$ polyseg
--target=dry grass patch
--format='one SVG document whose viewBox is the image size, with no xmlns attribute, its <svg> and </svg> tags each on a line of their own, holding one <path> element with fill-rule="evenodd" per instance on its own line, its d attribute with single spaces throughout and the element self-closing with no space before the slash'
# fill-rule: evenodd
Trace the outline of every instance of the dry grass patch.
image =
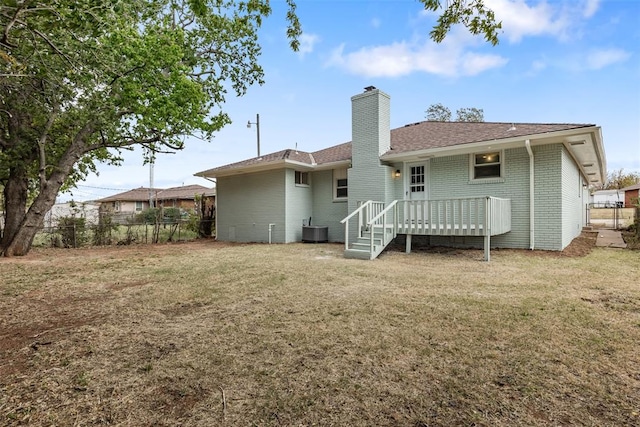
<svg viewBox="0 0 640 427">
<path fill-rule="evenodd" d="M 491 263 L 481 263 L 482 251 L 404 254 L 390 251 L 374 262 L 342 259 L 342 245 L 228 245 L 206 242 L 170 245 L 84 250 L 42 250 L 20 259 L 0 260 L 0 276 L 8 279 L 0 288 L 0 424 L 13 425 L 303 425 L 507 426 L 520 425 L 631 425 L 639 423 L 640 379 L 640 295 L 638 258 L 635 252 L 597 249 L 585 256 L 561 256 L 520 251 L 494 251 Z"/>
</svg>

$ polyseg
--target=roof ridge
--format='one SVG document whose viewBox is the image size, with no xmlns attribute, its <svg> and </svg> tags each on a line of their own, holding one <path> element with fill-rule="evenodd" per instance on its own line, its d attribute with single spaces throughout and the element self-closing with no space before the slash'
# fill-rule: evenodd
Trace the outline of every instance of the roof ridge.
<svg viewBox="0 0 640 427">
<path fill-rule="evenodd" d="M 457 121 L 453 120 L 449 121 L 423 120 L 416 122 L 411 122 L 401 126 L 392 129 L 399 129 L 412 126 L 429 123 L 460 125 L 474 124 L 481 125 L 485 124 L 489 125 L 493 124 L 498 125 L 513 125 L 511 124 L 519 125 L 535 125 L 539 126 L 550 125 L 560 125 L 583 126 L 595 126 L 595 124 L 591 123 L 556 122 L 528 122 L 506 121 Z"/>
</svg>

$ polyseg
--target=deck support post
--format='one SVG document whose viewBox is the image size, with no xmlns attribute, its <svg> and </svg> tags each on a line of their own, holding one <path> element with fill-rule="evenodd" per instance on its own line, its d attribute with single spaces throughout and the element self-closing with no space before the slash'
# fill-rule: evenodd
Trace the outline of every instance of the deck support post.
<svg viewBox="0 0 640 427">
<path fill-rule="evenodd" d="M 407 253 L 411 253 L 411 248 L 412 236 L 411 234 L 407 234 L 406 237 L 405 248 L 405 252 Z"/>
<path fill-rule="evenodd" d="M 490 261 L 490 234 L 486 234 L 484 237 L 484 260 L 488 262 Z"/>
</svg>

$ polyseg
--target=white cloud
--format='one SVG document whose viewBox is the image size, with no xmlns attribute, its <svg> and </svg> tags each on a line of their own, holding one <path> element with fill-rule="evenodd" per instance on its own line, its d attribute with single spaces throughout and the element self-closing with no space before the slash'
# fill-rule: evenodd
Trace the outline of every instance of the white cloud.
<svg viewBox="0 0 640 427">
<path fill-rule="evenodd" d="M 624 62 L 631 56 L 629 52 L 619 49 L 611 48 L 613 49 L 603 49 L 595 50 L 591 52 L 587 55 L 587 64 L 588 68 L 596 70 L 601 69 L 612 64 L 619 62 Z"/>
<path fill-rule="evenodd" d="M 600 0 L 583 0 L 579 1 L 571 0 L 548 2 L 543 0 L 533 4 L 524 0 L 486 0 L 486 6 L 494 11 L 497 20 L 502 21 L 503 36 L 510 42 L 517 43 L 524 37 L 546 35 L 556 37 L 563 40 L 580 34 L 579 28 L 583 23 L 583 19 L 589 19 L 599 10 Z"/>
<path fill-rule="evenodd" d="M 345 69 L 349 73 L 366 77 L 398 77 L 408 75 L 415 72 L 423 72 L 445 76 L 469 76 L 478 74 L 489 69 L 500 67 L 507 63 L 507 59 L 497 55 L 468 52 L 463 51 L 466 44 L 454 35 L 440 44 L 434 43 L 429 39 L 418 42 L 398 42 L 387 45 L 371 46 L 365 47 L 353 52 L 346 52 L 344 43 L 334 50 L 326 66 L 334 66 Z"/>
<path fill-rule="evenodd" d="M 308 53 L 313 52 L 315 44 L 320 41 L 320 37 L 317 35 L 309 33 L 304 33 L 299 37 L 300 44 L 298 54 L 300 57 L 304 57 Z"/>
<path fill-rule="evenodd" d="M 591 17 L 596 13 L 598 9 L 600 4 L 600 0 L 586 0 L 585 4 L 585 8 L 583 12 L 583 16 L 586 18 L 590 18 Z"/>
<path fill-rule="evenodd" d="M 504 36 L 512 43 L 516 43 L 526 36 L 550 35 L 562 37 L 572 21 L 559 5 L 552 6 L 544 1 L 538 3 L 534 5 L 529 5 L 523 0 L 510 1 L 508 0 L 487 0 L 486 5 L 495 12 L 496 19 L 502 22 L 502 28 Z"/>
<path fill-rule="evenodd" d="M 506 64 L 508 60 L 498 55 L 494 55 L 471 53 L 465 53 L 460 59 L 460 70 L 462 74 L 468 76 L 480 74 L 482 72 L 494 68 L 500 67 Z"/>
</svg>

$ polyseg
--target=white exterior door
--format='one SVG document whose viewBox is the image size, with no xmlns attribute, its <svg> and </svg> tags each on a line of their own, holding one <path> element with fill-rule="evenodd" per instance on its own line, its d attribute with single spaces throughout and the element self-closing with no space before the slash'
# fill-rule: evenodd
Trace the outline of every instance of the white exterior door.
<svg viewBox="0 0 640 427">
<path fill-rule="evenodd" d="M 407 180 L 406 184 L 406 199 L 413 201 L 428 200 L 428 163 L 422 163 L 406 164 L 406 171 Z M 426 219 L 426 212 L 424 212 L 424 204 L 419 204 L 415 205 L 409 204 L 405 204 L 405 217 L 409 227 L 420 228 Z"/>
<path fill-rule="evenodd" d="M 427 199 L 428 187 L 427 177 L 428 167 L 425 163 L 418 164 L 407 164 L 407 175 L 408 179 L 407 188 L 407 198 L 411 200 L 423 200 Z"/>
</svg>

